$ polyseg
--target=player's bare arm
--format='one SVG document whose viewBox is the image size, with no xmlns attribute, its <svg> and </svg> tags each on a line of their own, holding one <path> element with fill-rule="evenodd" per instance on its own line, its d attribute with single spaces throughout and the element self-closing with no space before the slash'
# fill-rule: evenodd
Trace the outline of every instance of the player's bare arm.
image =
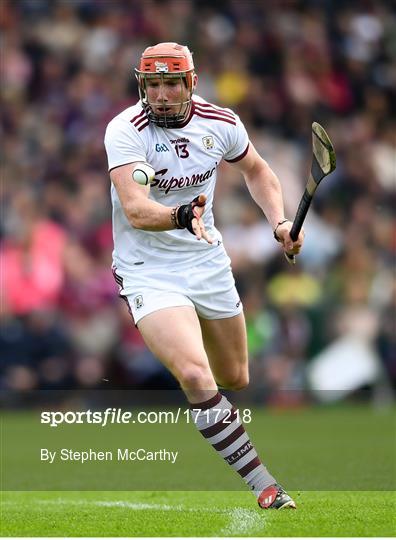
<svg viewBox="0 0 396 540">
<path fill-rule="evenodd" d="M 109 173 L 116 190 L 125 214 L 132 227 L 148 231 L 164 231 L 178 228 L 178 221 L 174 217 L 177 213 L 174 208 L 168 207 L 150 199 L 149 196 L 150 187 L 140 185 L 132 180 L 132 173 L 139 163 L 131 163 L 115 168 Z M 205 210 L 206 196 L 201 194 L 197 203 L 193 205 L 193 210 L 194 216 L 191 222 L 191 228 L 193 233 L 200 241 L 201 237 L 209 243 L 213 242 L 206 230 L 202 217 Z"/>
<path fill-rule="evenodd" d="M 250 142 L 248 151 L 245 157 L 239 161 L 231 164 L 236 167 L 244 176 L 248 189 L 256 203 L 260 206 L 274 231 L 276 231 L 276 236 L 286 252 L 296 254 L 300 252 L 302 246 L 304 234 L 302 230 L 294 243 L 290 236 L 290 230 L 293 223 L 285 219 L 283 200 L 280 182 L 276 175 L 266 161 L 259 155 L 251 142 Z"/>
</svg>

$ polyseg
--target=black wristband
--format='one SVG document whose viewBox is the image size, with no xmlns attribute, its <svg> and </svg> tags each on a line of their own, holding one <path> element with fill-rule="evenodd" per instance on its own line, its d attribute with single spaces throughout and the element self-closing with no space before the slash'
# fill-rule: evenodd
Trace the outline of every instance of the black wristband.
<svg viewBox="0 0 396 540">
<path fill-rule="evenodd" d="M 195 234 L 192 228 L 192 219 L 199 219 L 199 216 L 197 217 L 194 212 L 194 208 L 198 206 L 203 207 L 205 206 L 206 200 L 200 201 L 200 195 L 193 199 L 190 203 L 186 204 L 180 206 L 175 208 L 175 221 L 178 228 L 186 228 L 191 234 L 195 235 Z"/>
<path fill-rule="evenodd" d="M 171 212 L 171 221 L 175 228 L 177 229 L 181 229 L 184 227 L 181 227 L 178 221 L 177 214 L 178 211 L 180 207 L 178 206 L 176 207 L 174 207 Z"/>
<path fill-rule="evenodd" d="M 277 232 L 278 227 L 283 224 L 289 221 L 291 221 L 287 219 L 281 220 L 283 221 L 278 222 L 273 232 L 273 235 L 275 239 L 277 242 L 281 242 L 281 239 L 278 237 Z"/>
<path fill-rule="evenodd" d="M 186 228 L 190 233 L 194 234 L 192 227 L 192 221 L 195 217 L 193 212 L 193 208 L 192 203 L 179 206 L 176 210 L 176 219 L 178 228 Z"/>
</svg>

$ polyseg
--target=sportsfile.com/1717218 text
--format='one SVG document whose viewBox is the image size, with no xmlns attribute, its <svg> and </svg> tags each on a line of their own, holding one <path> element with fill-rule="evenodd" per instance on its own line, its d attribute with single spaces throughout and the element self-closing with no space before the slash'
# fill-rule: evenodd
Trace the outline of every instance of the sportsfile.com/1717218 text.
<svg viewBox="0 0 396 540">
<path fill-rule="evenodd" d="M 220 420 L 225 424 L 229 424 L 236 420 L 237 422 L 250 423 L 252 420 L 252 412 L 250 408 L 238 409 L 234 408 L 230 409 L 218 408 L 213 408 L 209 410 L 196 408 L 186 409 L 180 407 L 173 410 L 165 410 L 124 411 L 120 408 L 108 408 L 104 410 L 97 411 L 93 411 L 89 409 L 84 411 L 42 411 L 40 417 L 40 423 L 48 425 L 50 427 L 57 427 L 63 424 L 95 424 L 101 427 L 114 424 L 176 424 L 180 422 L 191 423 L 199 416 L 202 422 L 209 425 Z"/>
</svg>

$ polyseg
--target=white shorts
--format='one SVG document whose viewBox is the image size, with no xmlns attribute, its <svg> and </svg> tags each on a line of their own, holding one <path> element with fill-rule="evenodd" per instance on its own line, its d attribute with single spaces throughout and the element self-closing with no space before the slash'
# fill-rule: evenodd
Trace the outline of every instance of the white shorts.
<svg viewBox="0 0 396 540">
<path fill-rule="evenodd" d="M 236 289 L 230 265 L 230 260 L 226 253 L 222 251 L 214 258 L 184 269 L 175 271 L 171 269 L 167 271 L 151 269 L 147 271 L 138 270 L 127 276 L 122 274 L 114 267 L 113 272 L 116 281 L 119 286 L 119 294 L 127 303 L 136 325 L 145 316 L 155 311 L 170 307 L 185 306 L 190 306 L 194 308 L 199 316 L 205 319 L 219 319 L 237 316 L 242 310 L 242 304 Z"/>
</svg>

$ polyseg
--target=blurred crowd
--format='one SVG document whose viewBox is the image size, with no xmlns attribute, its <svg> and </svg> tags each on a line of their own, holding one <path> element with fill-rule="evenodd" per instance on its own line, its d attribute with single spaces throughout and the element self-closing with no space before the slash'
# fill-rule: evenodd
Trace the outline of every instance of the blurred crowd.
<svg viewBox="0 0 396 540">
<path fill-rule="evenodd" d="M 395 195 L 396 157 L 396 10 L 394 4 L 385 0 L 338 1 L 234 0 L 2 0 L 0 9 L 1 49 L 1 229 L 0 388 L 18 390 L 72 388 L 175 388 L 175 382 L 146 349 L 121 300 L 111 274 L 112 231 L 108 173 L 103 141 L 105 127 L 113 116 L 139 99 L 133 71 L 144 47 L 166 40 L 187 44 L 193 52 L 199 79 L 197 94 L 238 113 L 246 125 L 252 142 L 278 175 L 283 187 L 287 215 L 292 218 L 305 184 L 311 161 L 311 124 L 314 119 L 325 126 L 337 151 L 337 170 L 321 184 L 306 224 L 306 243 L 295 267 L 288 266 L 265 218 L 250 197 L 242 178 L 226 164 L 221 164 L 217 187 L 215 216 L 230 255 L 246 315 L 252 375 L 251 392 L 273 403 L 303 402 L 309 385 L 309 366 L 322 351 L 346 336 L 358 336 L 376 362 L 376 376 L 361 382 L 362 387 L 379 379 L 396 388 L 394 255 L 396 246 Z"/>
</svg>

